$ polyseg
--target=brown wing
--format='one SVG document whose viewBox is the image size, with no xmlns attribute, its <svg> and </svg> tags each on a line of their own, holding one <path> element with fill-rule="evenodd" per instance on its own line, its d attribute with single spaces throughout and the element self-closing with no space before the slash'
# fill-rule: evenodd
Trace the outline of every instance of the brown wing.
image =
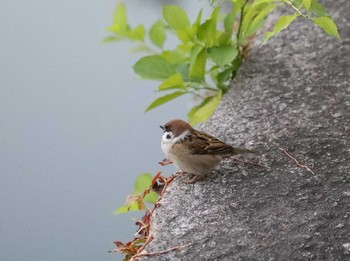
<svg viewBox="0 0 350 261">
<path fill-rule="evenodd" d="M 190 149 L 193 154 L 203 155 L 204 154 L 232 154 L 234 150 L 234 148 L 233 147 L 229 145 L 224 143 L 216 138 L 206 133 L 199 131 L 195 131 L 197 132 L 192 133 L 192 135 L 188 136 L 187 140 L 189 149 Z M 197 140 L 195 141 L 197 142 L 193 142 L 193 139 Z"/>
</svg>

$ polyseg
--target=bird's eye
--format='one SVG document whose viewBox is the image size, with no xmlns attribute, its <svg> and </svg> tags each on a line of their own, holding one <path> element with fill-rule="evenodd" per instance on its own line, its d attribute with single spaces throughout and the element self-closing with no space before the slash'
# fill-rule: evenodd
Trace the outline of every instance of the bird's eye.
<svg viewBox="0 0 350 261">
<path fill-rule="evenodd" d="M 166 136 L 166 139 L 171 139 L 171 137 L 168 133 Z"/>
</svg>

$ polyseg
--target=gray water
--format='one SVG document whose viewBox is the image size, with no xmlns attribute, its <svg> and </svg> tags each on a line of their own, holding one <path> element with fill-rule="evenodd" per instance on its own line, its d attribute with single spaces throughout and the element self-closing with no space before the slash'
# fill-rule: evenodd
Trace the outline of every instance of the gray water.
<svg viewBox="0 0 350 261">
<path fill-rule="evenodd" d="M 136 230 L 131 217 L 139 218 L 141 213 L 114 216 L 113 211 L 124 202 L 125 196 L 132 192 L 135 177 L 142 172 L 154 173 L 163 169 L 165 175 L 171 174 L 174 169 L 170 166 L 162 168 L 156 163 L 163 158 L 160 148 L 161 131 L 158 126 L 173 118 L 185 118 L 191 101 L 191 97 L 183 97 L 177 101 L 145 114 L 144 109 L 159 95 L 154 92 L 157 82 L 138 80 L 131 67 L 140 56 L 128 53 L 129 43 L 100 44 L 100 40 L 106 36 L 105 28 L 110 25 L 116 0 L 102 0 L 49 1 L 45 0 L 25 1 L 2 1 L 0 11 L 0 186 L 0 261 L 36 260 L 122 260 L 120 255 L 107 253 L 114 248 L 113 240 L 128 241 Z M 160 12 L 162 1 L 127 0 L 132 26 L 141 22 L 152 23 Z M 195 15 L 201 2 L 177 1 Z"/>
</svg>

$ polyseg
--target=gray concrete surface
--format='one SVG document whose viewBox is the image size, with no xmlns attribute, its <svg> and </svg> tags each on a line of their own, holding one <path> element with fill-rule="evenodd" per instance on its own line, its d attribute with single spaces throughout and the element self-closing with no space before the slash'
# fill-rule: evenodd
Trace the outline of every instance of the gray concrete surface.
<svg viewBox="0 0 350 261">
<path fill-rule="evenodd" d="M 213 176 L 195 184 L 183 184 L 180 180 L 173 183 L 164 197 L 162 204 L 156 211 L 152 223 L 153 242 L 146 248 L 146 252 L 156 252 L 180 245 L 194 243 L 184 249 L 142 259 L 149 260 L 350 260 L 350 89 L 349 81 L 350 71 L 350 2 L 346 0 L 326 2 L 326 6 L 339 25 L 342 37 L 342 42 L 327 36 L 312 24 L 301 19 L 295 22 L 290 29 L 281 33 L 278 38 L 261 48 L 254 50 L 241 68 L 231 90 L 223 99 L 212 118 L 201 128 L 235 146 L 242 146 L 259 149 L 263 155 L 245 159 L 260 159 L 269 168 L 223 162 Z M 298 166 L 280 148 L 285 149 L 302 164 L 307 165 L 314 173 Z"/>
</svg>

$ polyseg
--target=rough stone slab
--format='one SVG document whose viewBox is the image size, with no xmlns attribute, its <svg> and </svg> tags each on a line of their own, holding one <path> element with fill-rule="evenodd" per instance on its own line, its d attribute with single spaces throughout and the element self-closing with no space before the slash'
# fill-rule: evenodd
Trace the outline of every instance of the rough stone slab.
<svg viewBox="0 0 350 261">
<path fill-rule="evenodd" d="M 350 70 L 350 0 L 327 1 L 327 8 L 340 26 L 342 42 L 327 36 L 309 22 L 299 20 L 287 31 L 280 34 L 278 38 L 261 48 L 254 50 L 240 70 L 231 90 L 225 97 L 212 118 L 203 126 L 204 130 L 235 146 L 243 146 L 260 150 L 263 155 L 258 157 L 270 168 L 264 168 L 227 162 L 221 164 L 215 174 L 204 181 L 191 185 L 175 181 L 168 190 L 161 205 L 155 212 L 151 231 L 156 239 L 146 248 L 146 252 L 158 252 L 181 244 L 194 243 L 183 250 L 141 259 L 144 260 L 350 260 Z M 301 163 L 310 167 L 315 174 L 297 166 L 280 148 L 285 149 Z"/>
</svg>

